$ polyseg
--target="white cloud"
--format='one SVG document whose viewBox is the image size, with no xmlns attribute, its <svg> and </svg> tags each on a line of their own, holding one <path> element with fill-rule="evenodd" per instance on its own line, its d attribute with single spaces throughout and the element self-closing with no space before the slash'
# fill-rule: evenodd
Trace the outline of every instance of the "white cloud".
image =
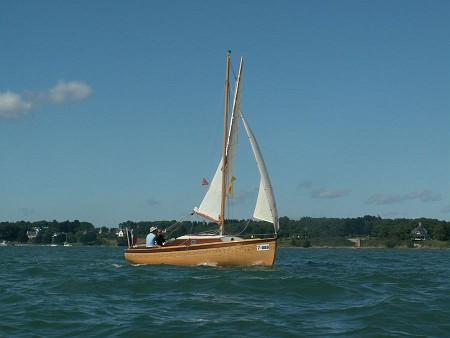
<svg viewBox="0 0 450 338">
<path fill-rule="evenodd" d="M 389 193 L 385 194 L 377 194 L 373 195 L 367 200 L 367 204 L 377 204 L 375 205 L 392 204 L 401 203 L 406 200 L 410 200 L 419 199 L 422 203 L 438 201 L 442 200 L 442 195 L 439 193 L 427 190 L 421 190 L 419 189 L 404 195 L 390 194 Z"/>
<path fill-rule="evenodd" d="M 39 106 L 50 103 L 60 104 L 68 100 L 81 100 L 86 98 L 91 95 L 92 91 L 91 87 L 85 83 L 80 81 L 73 81 L 67 82 L 60 80 L 53 88 L 38 92 L 28 90 L 22 95 L 10 91 L 0 92 L 0 118 L 9 119 L 15 119 L 27 114 L 32 107 Z"/>
<path fill-rule="evenodd" d="M 24 100 L 20 95 L 10 91 L 5 91 L 7 92 L 0 93 L 0 117 L 8 119 L 16 118 L 26 114 L 33 104 Z"/>
<path fill-rule="evenodd" d="M 417 190 L 412 192 L 405 195 L 405 199 L 419 199 L 423 202 L 429 202 L 438 201 L 442 200 L 442 195 L 439 193 L 434 192 L 426 190 Z"/>
<path fill-rule="evenodd" d="M 346 189 L 318 189 L 320 190 L 315 190 L 311 192 L 311 197 L 316 198 L 335 198 L 342 197 L 346 196 L 350 194 L 350 190 Z"/>
<path fill-rule="evenodd" d="M 374 194 L 376 195 L 372 195 L 367 201 L 367 204 L 372 204 L 381 205 L 390 204 L 401 203 L 403 200 L 403 196 L 394 194 Z"/>
<path fill-rule="evenodd" d="M 92 92 L 91 87 L 83 82 L 79 81 L 75 81 L 67 82 L 60 80 L 57 85 L 49 90 L 49 96 L 51 101 L 55 103 L 61 103 L 68 100 L 80 100 L 85 98 L 89 96 Z"/>
<path fill-rule="evenodd" d="M 297 189 L 310 188 L 313 184 L 314 183 L 310 180 L 304 180 L 302 181 L 298 184 Z"/>
</svg>

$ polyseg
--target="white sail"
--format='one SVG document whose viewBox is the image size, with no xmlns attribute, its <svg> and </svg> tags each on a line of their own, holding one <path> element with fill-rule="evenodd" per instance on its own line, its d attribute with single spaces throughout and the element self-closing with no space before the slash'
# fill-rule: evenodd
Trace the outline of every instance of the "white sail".
<svg viewBox="0 0 450 338">
<path fill-rule="evenodd" d="M 222 160 L 221 160 L 213 178 L 206 193 L 202 202 L 199 207 L 194 208 L 194 212 L 199 215 L 204 217 L 214 222 L 219 223 L 219 218 L 221 206 L 221 199 L 222 185 L 221 180 L 222 174 L 221 170 L 222 166 Z"/>
<path fill-rule="evenodd" d="M 241 113 L 241 117 L 251 145 L 261 177 L 259 191 L 256 205 L 254 213 L 255 218 L 267 221 L 273 223 L 275 232 L 279 230 L 279 224 L 277 208 L 269 176 L 258 145 L 249 125 Z"/>
</svg>

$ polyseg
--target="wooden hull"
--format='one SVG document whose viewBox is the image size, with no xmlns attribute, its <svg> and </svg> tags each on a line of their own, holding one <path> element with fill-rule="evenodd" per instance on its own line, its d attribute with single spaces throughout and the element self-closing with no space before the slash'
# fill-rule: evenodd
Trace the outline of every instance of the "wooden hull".
<svg viewBox="0 0 450 338">
<path fill-rule="evenodd" d="M 273 265 L 276 257 L 276 238 L 268 239 L 246 239 L 237 241 L 219 242 L 186 245 L 186 244 L 174 246 L 174 245 L 165 246 L 158 248 L 127 248 L 124 253 L 126 260 L 134 264 L 164 264 L 186 266 L 198 265 L 229 266 Z"/>
</svg>

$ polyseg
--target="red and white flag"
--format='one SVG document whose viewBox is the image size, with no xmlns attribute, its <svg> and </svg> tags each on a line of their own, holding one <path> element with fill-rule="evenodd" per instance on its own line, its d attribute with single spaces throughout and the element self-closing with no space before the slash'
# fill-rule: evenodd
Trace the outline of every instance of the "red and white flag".
<svg viewBox="0 0 450 338">
<path fill-rule="evenodd" d="M 202 184 L 201 182 L 202 186 L 209 185 L 209 182 L 205 179 L 207 178 L 202 178 Z"/>
</svg>

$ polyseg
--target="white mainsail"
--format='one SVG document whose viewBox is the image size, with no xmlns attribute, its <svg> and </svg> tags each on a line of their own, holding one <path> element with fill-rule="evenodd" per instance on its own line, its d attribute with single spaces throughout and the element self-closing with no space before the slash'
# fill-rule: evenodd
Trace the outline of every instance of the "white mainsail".
<svg viewBox="0 0 450 338">
<path fill-rule="evenodd" d="M 254 154 L 261 177 L 259 191 L 254 214 L 255 218 L 273 223 L 276 233 L 279 228 L 278 215 L 274 196 L 268 173 L 258 145 L 254 136 L 247 122 L 244 118 L 240 109 L 241 101 L 241 79 L 243 60 L 241 57 L 240 66 L 236 86 L 226 149 L 227 162 L 227 166 L 225 170 L 225 178 L 227 193 L 231 192 L 233 182 L 233 170 L 236 153 L 240 120 L 242 120 Z M 194 209 L 194 212 L 206 218 L 218 223 L 220 218 L 222 189 L 221 179 L 222 177 L 222 160 L 221 160 L 207 192 L 202 202 L 199 207 Z"/>
</svg>

